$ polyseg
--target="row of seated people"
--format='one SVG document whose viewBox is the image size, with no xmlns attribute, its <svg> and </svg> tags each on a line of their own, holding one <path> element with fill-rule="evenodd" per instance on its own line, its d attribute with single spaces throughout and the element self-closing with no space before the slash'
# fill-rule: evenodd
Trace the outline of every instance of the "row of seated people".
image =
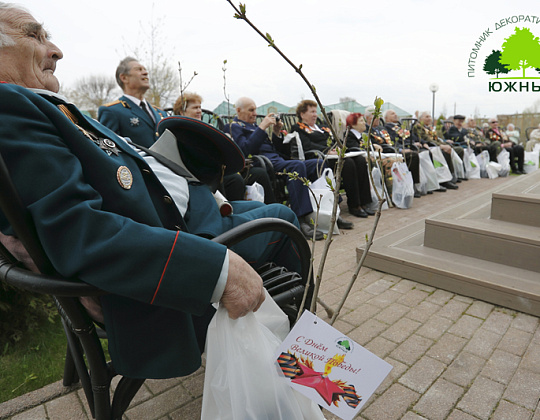
<svg viewBox="0 0 540 420">
<path fill-rule="evenodd" d="M 336 159 L 323 160 L 316 158 L 299 161 L 291 150 L 291 143 L 284 144 L 283 125 L 282 121 L 276 120 L 276 114 L 270 114 L 261 119 L 257 126 L 256 104 L 249 98 L 239 98 L 235 107 L 237 114 L 230 124 L 222 127 L 229 132 L 247 156 L 258 154 L 265 155 L 272 163 L 276 171 L 296 172 L 301 176 L 312 180 L 316 179 L 322 166 L 334 166 Z M 429 147 L 440 147 L 452 173 L 453 168 L 451 153 L 455 149 L 462 157 L 463 149 L 458 146 L 451 146 L 434 136 L 428 120 L 418 126 L 430 128 L 418 132 L 421 138 L 413 141 L 409 131 L 402 129 L 395 112 L 392 110 L 385 112 L 386 126 L 380 125 L 377 119 L 372 134 L 372 140 L 375 150 L 386 154 L 382 160 L 384 168 L 387 172 L 395 160 L 404 159 L 412 172 L 414 184 L 418 185 L 420 181 L 418 152 L 428 151 Z M 317 124 L 317 105 L 315 101 L 305 100 L 299 103 L 296 112 L 297 122 L 289 127 L 289 131 L 298 133 L 304 151 L 316 151 L 330 158 L 337 153 L 330 129 L 324 125 Z M 368 207 L 372 200 L 367 170 L 368 166 L 364 155 L 356 155 L 345 159 L 342 173 L 343 187 L 346 193 L 349 213 L 358 217 L 366 217 L 373 213 Z M 289 179 L 287 181 L 290 194 L 290 206 L 305 224 L 310 224 L 306 217 L 312 212 L 307 189 L 301 182 Z M 362 135 L 373 116 L 368 110 L 365 120 L 363 114 L 350 114 L 347 119 L 349 129 L 346 144 L 348 149 L 363 149 Z M 200 96 L 186 93 L 183 98 L 179 98 L 174 108 L 174 113 L 199 118 L 202 112 Z M 448 188 L 454 189 L 458 188 L 454 182 L 444 182 L 437 191 L 444 191 Z M 415 196 L 419 198 L 420 192 L 415 190 Z M 266 132 L 271 129 L 271 139 Z M 427 133 L 431 136 L 425 139 Z"/>
<path fill-rule="evenodd" d="M 274 114 L 265 116 L 256 126 L 257 116 L 255 102 L 248 98 L 240 98 L 235 107 L 237 115 L 231 125 L 226 127 L 246 156 L 261 154 L 269 159 L 276 172 L 294 172 L 313 181 L 318 175 L 323 166 L 329 166 L 330 160 L 310 159 L 300 161 L 291 155 L 290 145 L 283 145 L 282 121 L 277 121 Z M 429 113 L 423 113 L 411 133 L 402 129 L 396 114 L 390 110 L 385 113 L 385 125 L 375 120 L 371 138 L 375 149 L 387 154 L 382 159 L 383 168 L 388 173 L 394 161 L 404 158 L 412 174 L 415 185 L 419 184 L 419 152 L 427 150 L 431 147 L 440 147 L 450 170 L 454 172 L 451 154 L 454 150 L 462 159 L 463 149 L 458 141 L 440 139 L 433 128 Z M 145 102 L 144 98 L 137 103 L 138 97 L 145 86 L 131 86 L 136 78 L 123 78 L 121 68 L 117 73 L 117 79 L 125 94 L 118 100 L 100 109 L 99 120 L 116 131 L 133 139 L 154 138 L 155 131 L 153 123 L 157 123 L 163 116 L 158 108 L 147 106 L 142 108 Z M 367 171 L 367 163 L 363 155 L 345 159 L 342 175 L 343 186 L 347 195 L 347 204 L 352 215 L 366 218 L 371 212 L 368 207 L 372 200 Z M 291 131 L 298 131 L 304 151 L 318 151 L 331 156 L 336 153 L 334 141 L 330 137 L 330 130 L 323 125 L 317 125 L 317 103 L 307 100 L 298 105 L 296 115 L 299 121 L 291 127 Z M 269 204 L 277 201 L 268 172 L 262 168 L 251 165 L 244 173 L 225 176 L 223 180 L 222 193 L 231 201 L 242 199 L 245 194 L 246 186 L 256 182 L 264 187 L 265 203 Z M 307 187 L 301 181 L 287 179 L 290 205 L 300 221 L 302 230 L 307 237 L 312 237 L 313 231 L 310 216 L 313 210 Z M 198 119 L 202 119 L 202 99 L 199 95 L 186 93 L 175 102 L 174 113 Z M 364 116 L 352 114 L 348 120 L 349 136 L 346 140 L 348 148 L 356 147 L 362 149 L 363 143 L 354 134 L 364 132 L 374 116 L 368 109 Z M 121 64 L 127 73 L 138 71 L 143 76 L 147 75 L 145 68 L 129 56 Z M 458 187 L 453 181 L 441 184 L 440 192 L 450 188 L 454 189 Z M 338 228 L 353 228 L 351 223 L 338 218 Z M 125 127 L 115 127 L 116 121 L 126 121 Z M 315 232 L 317 240 L 323 237 L 322 232 Z M 144 129 L 148 129 L 144 136 L 137 136 Z M 266 130 L 272 130 L 271 139 Z M 121 119 L 113 114 L 123 114 Z M 481 144 L 474 149 L 481 150 Z M 416 190 L 416 198 L 421 194 Z"/>
<path fill-rule="evenodd" d="M 503 148 L 508 151 L 510 156 L 510 164 L 512 172 L 518 174 L 523 174 L 524 156 L 525 149 L 519 142 L 519 133 L 513 124 L 509 124 L 506 131 L 500 128 L 497 118 L 490 118 L 488 121 L 489 126 L 486 130 L 482 130 L 476 127 L 476 123 L 474 119 L 470 117 L 465 123 L 465 117 L 461 115 L 456 115 L 453 119 L 453 123 L 444 132 L 444 136 L 447 141 L 457 145 L 465 147 L 469 146 L 473 148 L 476 154 L 480 153 L 484 150 L 488 151 L 491 161 L 497 162 L 497 157 Z"/>
<path fill-rule="evenodd" d="M 230 125 L 224 126 L 224 131 L 229 132 L 246 156 L 262 154 L 268 158 L 276 172 L 295 172 L 301 177 L 314 181 L 318 178 L 320 171 L 326 166 L 326 162 L 316 159 L 310 159 L 303 161 L 293 159 L 281 148 L 283 137 L 281 131 L 283 124 L 275 118 L 274 114 L 267 115 L 259 125 L 255 124 L 257 117 L 255 102 L 248 98 L 240 98 L 236 104 L 237 115 Z M 314 233 L 316 241 L 324 238 L 324 234 L 320 230 L 315 231 L 310 216 L 313 211 L 308 188 L 301 180 L 288 178 L 287 183 L 290 206 L 297 216 L 300 222 L 300 227 L 306 238 L 312 238 Z M 271 196 L 275 200 L 268 173 L 262 168 L 251 167 L 248 176 L 237 174 L 236 179 L 225 179 L 223 192 L 227 199 L 231 199 L 231 186 L 233 182 L 240 186 L 237 191 L 242 191 L 241 181 L 250 186 L 255 181 L 264 186 L 265 197 Z M 173 109 L 174 114 L 200 119 L 202 115 L 202 99 L 198 94 L 186 93 L 177 100 Z M 354 224 L 338 217 L 337 224 L 340 229 L 352 229 Z M 265 130 L 272 126 L 272 140 Z M 253 172 L 257 172 L 257 177 L 253 176 Z"/>
</svg>

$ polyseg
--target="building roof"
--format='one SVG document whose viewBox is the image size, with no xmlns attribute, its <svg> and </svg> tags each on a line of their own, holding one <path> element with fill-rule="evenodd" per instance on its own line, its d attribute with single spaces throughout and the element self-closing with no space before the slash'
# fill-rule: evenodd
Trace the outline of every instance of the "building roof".
<svg viewBox="0 0 540 420">
<path fill-rule="evenodd" d="M 235 115 L 236 113 L 234 103 L 226 102 L 228 101 L 222 101 L 213 111 L 214 113 L 218 115 Z"/>
<path fill-rule="evenodd" d="M 361 104 L 354 100 L 352 101 L 342 102 L 334 104 L 324 106 L 326 111 L 335 110 L 343 110 L 351 112 L 357 112 L 364 113 L 366 106 L 361 105 Z"/>
<path fill-rule="evenodd" d="M 271 101 L 271 102 L 261 105 L 257 109 L 257 114 L 262 115 L 266 115 L 271 112 L 274 113 L 295 113 L 295 107 L 290 107 L 281 103 L 275 101 Z"/>
</svg>

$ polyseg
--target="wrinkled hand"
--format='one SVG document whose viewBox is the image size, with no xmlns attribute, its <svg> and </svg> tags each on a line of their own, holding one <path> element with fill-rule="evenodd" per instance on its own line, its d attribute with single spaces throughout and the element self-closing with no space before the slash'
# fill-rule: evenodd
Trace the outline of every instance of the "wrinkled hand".
<svg viewBox="0 0 540 420">
<path fill-rule="evenodd" d="M 262 280 L 255 270 L 237 254 L 229 250 L 229 266 L 227 282 L 220 302 L 227 310 L 230 318 L 235 319 L 242 317 L 253 311 L 257 311 L 265 299 L 265 295 Z"/>
<path fill-rule="evenodd" d="M 264 118 L 259 126 L 262 130 L 266 130 L 269 127 L 276 124 L 276 120 L 273 113 L 269 114 Z"/>
<path fill-rule="evenodd" d="M 383 147 L 377 144 L 373 144 L 374 149 L 376 152 L 380 152 L 382 153 L 383 148 L 381 148 Z"/>
</svg>

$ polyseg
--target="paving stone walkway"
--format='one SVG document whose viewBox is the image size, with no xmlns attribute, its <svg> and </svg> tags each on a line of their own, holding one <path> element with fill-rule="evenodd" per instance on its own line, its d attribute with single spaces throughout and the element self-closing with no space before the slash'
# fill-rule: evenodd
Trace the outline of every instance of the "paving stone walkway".
<svg viewBox="0 0 540 420">
<path fill-rule="evenodd" d="M 540 324 L 538 318 L 381 272 L 363 268 L 338 320 L 333 326 L 395 367 L 357 418 L 372 420 L 478 420 L 540 420 L 540 410 L 536 412 L 540 397 Z M 124 417 L 129 420 L 188 420 L 200 418 L 204 373 L 203 367 L 188 378 L 146 381 Z M 81 390 L 64 390 L 59 382 L 8 402 L 0 404 L 0 419 L 21 420 L 86 420 L 91 418 Z M 355 230 L 343 232 L 334 242 L 327 262 L 320 296 L 326 304 L 336 307 L 355 268 L 356 248 L 371 230 L 373 218 L 356 219 L 343 210 L 343 217 L 355 222 Z M 486 190 L 509 182 L 512 178 L 472 180 L 461 183 L 459 190 L 433 194 L 415 200 L 412 209 L 402 210 L 393 208 L 383 212 L 376 236 L 382 236 L 410 223 L 430 216 Z M 328 318 L 324 310 L 319 308 L 318 315 L 324 319 Z M 315 255 L 320 256 L 322 248 L 318 243 Z M 331 413 L 325 412 L 328 420 L 336 419 Z"/>
</svg>

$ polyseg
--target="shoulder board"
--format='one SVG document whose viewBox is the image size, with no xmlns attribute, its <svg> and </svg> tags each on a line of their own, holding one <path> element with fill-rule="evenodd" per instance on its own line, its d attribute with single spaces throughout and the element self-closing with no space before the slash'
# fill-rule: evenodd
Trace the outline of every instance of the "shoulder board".
<svg viewBox="0 0 540 420">
<path fill-rule="evenodd" d="M 116 100 L 116 101 L 111 102 L 103 105 L 103 106 L 108 107 L 115 105 L 121 102 L 120 100 Z"/>
</svg>

